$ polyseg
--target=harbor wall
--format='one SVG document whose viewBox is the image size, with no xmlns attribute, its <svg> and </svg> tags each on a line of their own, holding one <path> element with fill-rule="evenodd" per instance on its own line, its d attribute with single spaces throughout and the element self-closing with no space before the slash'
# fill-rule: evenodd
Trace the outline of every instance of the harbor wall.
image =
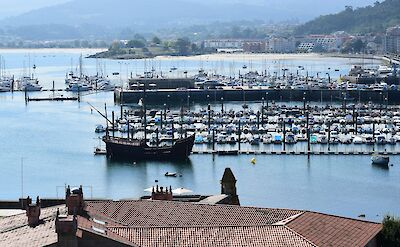
<svg viewBox="0 0 400 247">
<path fill-rule="evenodd" d="M 385 91 L 365 90 L 334 90 L 330 89 L 308 90 L 303 90 L 283 89 L 279 90 L 273 89 L 247 89 L 243 90 L 229 89 L 201 90 L 199 89 L 191 89 L 182 91 L 176 90 L 155 90 L 143 92 L 142 90 L 138 91 L 126 91 L 116 90 L 114 93 L 114 101 L 126 104 L 138 103 L 142 97 L 147 103 L 162 104 L 186 104 L 195 102 L 210 103 L 220 103 L 224 101 L 260 101 L 264 100 L 269 102 L 274 101 L 296 101 L 331 102 L 359 102 L 367 102 L 371 101 L 376 103 L 389 104 L 400 103 L 400 91 L 394 90 Z"/>
</svg>

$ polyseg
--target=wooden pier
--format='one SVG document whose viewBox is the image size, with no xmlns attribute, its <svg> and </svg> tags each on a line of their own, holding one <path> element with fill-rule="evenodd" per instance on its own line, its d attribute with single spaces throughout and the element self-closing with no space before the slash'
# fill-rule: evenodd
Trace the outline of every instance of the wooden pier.
<svg viewBox="0 0 400 247">
<path fill-rule="evenodd" d="M 77 97 L 65 97 L 59 96 L 61 97 L 55 97 L 39 98 L 29 98 L 28 96 L 27 101 L 77 101 L 80 99 Z"/>
</svg>

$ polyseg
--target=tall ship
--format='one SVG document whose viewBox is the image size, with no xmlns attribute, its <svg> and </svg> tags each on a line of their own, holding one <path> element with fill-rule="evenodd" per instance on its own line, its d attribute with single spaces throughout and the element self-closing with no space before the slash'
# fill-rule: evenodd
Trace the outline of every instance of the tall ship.
<svg viewBox="0 0 400 247">
<path fill-rule="evenodd" d="M 192 135 L 185 138 L 181 138 L 174 141 L 173 144 L 166 146 L 149 146 L 144 139 L 134 139 L 117 137 L 113 137 L 108 134 L 102 138 L 106 145 L 106 149 L 107 157 L 115 159 L 142 160 L 177 160 L 186 159 L 191 154 L 195 139 L 195 135 Z"/>
<path fill-rule="evenodd" d="M 105 115 L 92 106 L 96 111 L 106 119 L 107 123 L 106 134 L 102 137 L 102 141 L 106 144 L 106 154 L 108 158 L 119 160 L 134 160 L 132 161 L 141 160 L 183 160 L 188 158 L 192 152 L 195 140 L 195 134 L 188 135 L 187 132 L 184 136 L 181 131 L 181 134 L 179 138 L 174 138 L 173 127 L 171 137 L 167 143 L 159 139 L 158 128 L 156 132 L 156 136 L 148 140 L 146 130 L 147 125 L 146 114 L 146 110 L 144 106 L 144 122 L 144 138 L 135 138 L 130 135 L 129 127 L 128 128 L 128 137 L 116 137 L 114 134 L 114 128 L 115 124 L 114 120 L 114 116 L 111 122 L 107 117 L 107 112 Z M 111 136 L 108 126 L 109 122 L 111 125 L 112 132 Z M 126 124 L 129 126 L 129 122 Z"/>
</svg>

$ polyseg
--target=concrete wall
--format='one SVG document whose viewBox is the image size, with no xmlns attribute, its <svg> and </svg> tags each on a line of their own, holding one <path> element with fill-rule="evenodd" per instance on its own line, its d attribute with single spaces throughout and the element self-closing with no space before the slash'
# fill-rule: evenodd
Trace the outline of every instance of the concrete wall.
<svg viewBox="0 0 400 247">
<path fill-rule="evenodd" d="M 272 89 L 264 90 L 251 89 L 245 90 L 223 90 L 219 89 L 213 90 L 202 90 L 195 89 L 191 90 L 180 91 L 172 90 L 165 90 L 149 91 L 145 93 L 141 91 L 126 91 L 122 92 L 123 103 L 136 103 L 143 97 L 147 103 L 154 103 L 172 105 L 187 105 L 189 100 L 191 105 L 194 102 L 201 102 L 205 104 L 210 103 L 222 103 L 221 99 L 222 97 L 224 102 L 229 101 L 261 101 L 263 97 L 270 102 L 273 101 L 303 101 L 303 96 L 307 102 L 311 101 L 318 102 L 342 102 L 344 98 L 343 94 L 346 94 L 347 103 L 356 102 L 360 101 L 365 102 L 372 101 L 376 103 L 386 103 L 382 100 L 387 97 L 389 103 L 400 103 L 400 91 L 388 91 L 358 90 L 351 90 L 347 91 L 343 90 L 292 90 L 288 89 L 276 90 Z M 120 102 L 120 91 L 115 91 L 115 101 Z"/>
</svg>

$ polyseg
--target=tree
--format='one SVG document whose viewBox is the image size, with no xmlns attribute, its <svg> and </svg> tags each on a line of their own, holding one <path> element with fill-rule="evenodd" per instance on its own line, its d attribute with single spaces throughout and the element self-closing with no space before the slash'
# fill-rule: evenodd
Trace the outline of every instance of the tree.
<svg viewBox="0 0 400 247">
<path fill-rule="evenodd" d="M 111 45 L 109 49 L 109 50 L 114 51 L 120 50 L 121 48 L 121 43 L 118 41 L 114 41 Z"/>
<path fill-rule="evenodd" d="M 180 38 L 176 40 L 175 45 L 175 49 L 177 50 L 178 54 L 178 55 L 182 55 L 184 56 L 189 54 L 190 50 L 191 43 L 188 38 Z"/>
<path fill-rule="evenodd" d="M 146 45 L 142 40 L 134 39 L 136 40 L 131 40 L 127 43 L 127 47 L 130 48 L 142 48 L 146 46 Z"/>
<path fill-rule="evenodd" d="M 162 43 L 161 39 L 156 36 L 154 36 L 152 40 L 153 43 L 159 45 Z"/>
<path fill-rule="evenodd" d="M 199 48 L 196 44 L 192 43 L 191 46 L 192 53 L 193 52 L 199 52 Z"/>
<path fill-rule="evenodd" d="M 385 216 L 384 220 L 383 221 L 382 238 L 382 246 L 385 247 L 400 247 L 400 218 L 398 218 L 390 216 Z"/>
</svg>

